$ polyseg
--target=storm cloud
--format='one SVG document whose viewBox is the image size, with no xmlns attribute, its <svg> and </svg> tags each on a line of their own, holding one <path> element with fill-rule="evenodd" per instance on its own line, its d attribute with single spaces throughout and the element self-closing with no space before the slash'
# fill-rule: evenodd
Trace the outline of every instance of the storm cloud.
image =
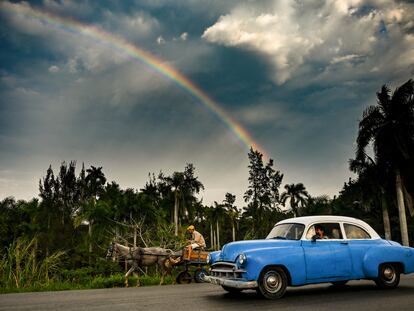
<svg viewBox="0 0 414 311">
<path fill-rule="evenodd" d="M 242 196 L 247 187 L 248 168 L 247 151 L 219 118 L 197 100 L 170 80 L 122 52 L 80 33 L 16 13 L 20 7 L 34 8 L 43 12 L 88 25 L 120 37 L 161 59 L 181 72 L 207 93 L 241 124 L 275 161 L 276 165 L 285 175 L 285 182 L 303 182 L 312 195 L 335 195 L 351 175 L 346 162 L 353 156 L 358 120 L 366 106 L 375 103 L 375 92 L 385 83 L 394 87 L 413 77 L 414 67 L 413 5 L 404 1 L 205 1 L 58 1 L 47 0 L 30 2 L 2 2 L 0 13 L 0 198 L 11 195 L 25 199 L 37 196 L 38 181 L 51 163 L 56 169 L 62 161 L 78 160 L 78 164 L 101 166 L 109 180 L 117 180 L 122 187 L 142 188 L 149 173 L 163 171 L 167 174 L 183 169 L 186 163 L 194 163 L 197 175 L 207 189 L 201 194 L 205 204 L 223 200 L 226 192 L 236 193 L 239 206 L 243 205 Z"/>
</svg>

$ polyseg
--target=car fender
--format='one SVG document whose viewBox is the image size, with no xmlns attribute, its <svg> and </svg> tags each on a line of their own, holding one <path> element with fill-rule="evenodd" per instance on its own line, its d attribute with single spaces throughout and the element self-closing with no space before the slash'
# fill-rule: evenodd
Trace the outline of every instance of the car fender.
<svg viewBox="0 0 414 311">
<path fill-rule="evenodd" d="M 214 251 L 209 253 L 210 259 L 210 263 L 208 264 L 211 264 L 217 261 L 218 260 L 221 253 L 221 251 Z"/>
<path fill-rule="evenodd" d="M 247 278 L 250 280 L 258 280 L 261 272 L 265 267 L 272 266 L 283 266 L 289 274 L 289 278 L 291 282 L 291 285 L 297 285 L 304 284 L 306 279 L 306 274 L 305 259 L 303 249 L 300 247 L 279 247 L 272 249 L 267 248 L 265 249 L 256 249 L 245 252 L 247 259 L 246 266 L 244 267 L 248 274 Z"/>
<path fill-rule="evenodd" d="M 367 278 L 377 278 L 379 270 L 379 266 L 384 263 L 399 263 L 402 265 L 403 271 L 399 271 L 402 273 L 410 273 L 414 272 L 414 249 L 409 247 L 405 247 L 396 245 L 386 245 L 378 247 L 373 247 L 368 250 L 364 256 L 363 261 L 363 267 L 364 273 Z"/>
</svg>

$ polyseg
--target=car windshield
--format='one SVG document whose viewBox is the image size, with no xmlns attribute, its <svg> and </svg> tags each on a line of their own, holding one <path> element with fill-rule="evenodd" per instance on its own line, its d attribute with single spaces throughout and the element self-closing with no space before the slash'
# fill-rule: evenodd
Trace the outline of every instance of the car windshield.
<svg viewBox="0 0 414 311">
<path fill-rule="evenodd" d="M 284 224 L 276 225 L 271 231 L 266 238 L 267 239 L 275 239 L 294 240 L 298 240 L 301 238 L 304 231 L 305 226 L 302 224 L 290 223 L 292 224 Z"/>
</svg>

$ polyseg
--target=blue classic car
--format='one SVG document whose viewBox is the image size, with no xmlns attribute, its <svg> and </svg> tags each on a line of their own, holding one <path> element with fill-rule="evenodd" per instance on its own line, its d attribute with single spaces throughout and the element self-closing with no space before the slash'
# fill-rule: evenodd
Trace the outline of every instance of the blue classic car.
<svg viewBox="0 0 414 311">
<path fill-rule="evenodd" d="M 380 288 L 394 288 L 398 286 L 401 273 L 407 274 L 414 272 L 414 248 L 403 247 L 399 243 L 382 239 L 367 223 L 354 218 L 338 216 L 311 216 L 288 219 L 276 224 L 269 234 L 266 239 L 234 242 L 224 245 L 221 251 L 211 252 L 207 260 L 211 267 L 210 274 L 204 277 L 204 281 L 223 286 L 224 290 L 232 293 L 239 292 L 245 289 L 256 289 L 259 294 L 269 299 L 276 299 L 281 297 L 285 294 L 287 286 L 293 286 L 329 282 L 336 286 L 342 286 L 350 280 L 368 279 L 374 281 Z"/>
</svg>

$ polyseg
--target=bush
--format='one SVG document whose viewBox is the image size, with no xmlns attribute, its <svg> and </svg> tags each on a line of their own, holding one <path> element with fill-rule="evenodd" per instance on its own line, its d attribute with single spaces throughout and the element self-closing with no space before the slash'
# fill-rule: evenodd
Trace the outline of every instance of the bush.
<svg viewBox="0 0 414 311">
<path fill-rule="evenodd" d="M 36 237 L 30 241 L 23 239 L 19 239 L 13 242 L 8 248 L 2 258 L 0 258 L 0 290 L 8 288 L 26 288 L 31 287 L 35 284 L 41 286 L 50 282 L 53 281 L 58 271 L 59 271 L 62 259 L 65 254 L 63 251 L 59 251 L 45 258 L 41 261 L 37 261 L 36 246 L 35 248 Z"/>
</svg>

